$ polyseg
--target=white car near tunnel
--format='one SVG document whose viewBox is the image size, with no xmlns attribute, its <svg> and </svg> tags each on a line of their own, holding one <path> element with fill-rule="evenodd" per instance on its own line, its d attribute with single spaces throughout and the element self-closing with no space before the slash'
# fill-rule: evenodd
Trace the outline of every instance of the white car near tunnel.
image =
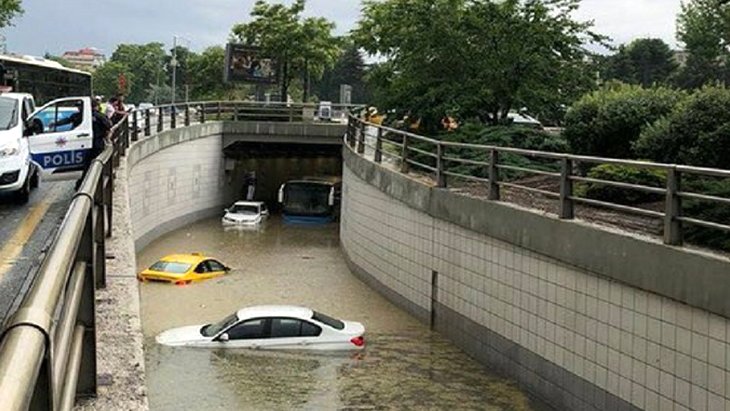
<svg viewBox="0 0 730 411">
<path fill-rule="evenodd" d="M 269 217 L 269 212 L 265 203 L 259 202 L 239 201 L 229 208 L 224 210 L 225 214 L 222 220 L 222 225 L 235 226 L 253 226 L 259 224 Z"/>
<path fill-rule="evenodd" d="M 244 308 L 216 323 L 171 329 L 158 335 L 155 340 L 162 345 L 182 347 L 222 348 L 272 349 L 345 350 L 361 350 L 365 344 L 364 335 L 365 329 L 362 323 L 338 320 L 305 307 L 289 306 L 256 306 Z"/>
</svg>

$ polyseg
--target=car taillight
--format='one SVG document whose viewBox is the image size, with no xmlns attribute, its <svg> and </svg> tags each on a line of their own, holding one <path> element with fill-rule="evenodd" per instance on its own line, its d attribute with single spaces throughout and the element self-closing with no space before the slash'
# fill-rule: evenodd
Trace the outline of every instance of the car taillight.
<svg viewBox="0 0 730 411">
<path fill-rule="evenodd" d="M 365 344 L 365 340 L 363 336 L 357 336 L 359 337 L 355 337 L 350 340 L 355 346 L 359 347 L 363 347 Z"/>
</svg>

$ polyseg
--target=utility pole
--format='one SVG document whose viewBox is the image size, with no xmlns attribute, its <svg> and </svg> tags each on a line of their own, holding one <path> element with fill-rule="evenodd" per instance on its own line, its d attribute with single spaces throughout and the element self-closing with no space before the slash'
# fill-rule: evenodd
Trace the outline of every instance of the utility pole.
<svg viewBox="0 0 730 411">
<path fill-rule="evenodd" d="M 177 56 L 176 52 L 177 44 L 177 36 L 173 36 L 173 53 L 171 62 L 172 68 L 172 100 L 171 102 L 174 106 L 176 98 L 176 78 Z"/>
</svg>

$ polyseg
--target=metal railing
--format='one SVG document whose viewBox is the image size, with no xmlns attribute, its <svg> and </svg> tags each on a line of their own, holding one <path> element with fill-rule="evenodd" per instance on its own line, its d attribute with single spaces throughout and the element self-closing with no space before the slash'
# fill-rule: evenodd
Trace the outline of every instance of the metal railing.
<svg viewBox="0 0 730 411">
<path fill-rule="evenodd" d="M 127 117 L 112 129 L 113 146 L 108 146 L 92 163 L 79 189 L 72 199 L 69 208 L 52 244 L 45 255 L 33 284 L 18 310 L 5 326 L 0 344 L 0 402 L 2 410 L 71 410 L 77 396 L 95 396 L 97 387 L 96 367 L 95 290 L 106 287 L 106 267 L 105 240 L 112 235 L 112 194 L 115 170 L 129 143 L 130 131 Z"/>
<path fill-rule="evenodd" d="M 213 101 L 211 102 L 194 102 L 162 105 L 147 109 L 137 110 L 130 114 L 132 141 L 136 141 L 142 136 L 150 136 L 155 132 L 159 133 L 167 129 L 173 129 L 194 124 L 201 124 L 211 121 L 248 121 L 295 122 L 306 122 L 325 121 L 346 122 L 350 110 L 358 106 L 335 104 L 331 105 L 329 115 L 325 118 L 320 118 L 320 105 L 311 103 L 290 103 L 272 102 L 268 103 L 241 101 Z"/>
<path fill-rule="evenodd" d="M 389 158 L 403 174 L 414 170 L 420 174 L 430 176 L 436 187 L 449 188 L 451 180 L 468 181 L 485 187 L 487 199 L 493 201 L 504 200 L 501 188 L 508 188 L 523 191 L 557 201 L 558 215 L 561 219 L 575 219 L 576 204 L 658 219 L 663 223 L 663 239 L 665 244 L 678 246 L 683 244 L 683 226 L 691 225 L 730 233 L 730 225 L 726 222 L 710 221 L 683 215 L 682 200 L 692 200 L 724 205 L 730 205 L 730 199 L 706 193 L 688 191 L 682 184 L 683 177 L 730 179 L 730 170 L 711 169 L 689 166 L 614 159 L 527 150 L 514 148 L 443 141 L 371 123 L 351 113 L 348 117 L 346 143 L 361 156 L 370 155 L 377 164 Z M 664 204 L 661 211 L 578 196 L 575 189 L 577 184 L 591 184 L 649 194 L 663 198 Z M 579 171 L 602 164 L 618 165 L 636 169 L 652 170 L 664 174 L 665 184 L 660 187 L 604 179 L 590 178 Z M 551 190 L 522 183 L 519 179 L 508 180 L 502 177 L 507 173 L 544 177 L 554 180 L 556 189 Z M 519 166 L 501 160 L 507 156 L 529 159 L 541 163 L 551 163 L 551 167 Z M 479 172 L 462 172 L 465 167 Z"/>
</svg>

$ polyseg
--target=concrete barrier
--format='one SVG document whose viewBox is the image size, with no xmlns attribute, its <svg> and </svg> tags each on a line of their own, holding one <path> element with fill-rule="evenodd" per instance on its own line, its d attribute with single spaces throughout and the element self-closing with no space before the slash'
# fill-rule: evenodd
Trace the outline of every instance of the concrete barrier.
<svg viewBox="0 0 730 411">
<path fill-rule="evenodd" d="M 344 148 L 342 247 L 353 271 L 374 288 L 447 336 L 479 361 L 515 379 L 518 383 L 560 410 L 603 410 L 730 409 L 730 298 L 730 261 L 712 254 L 666 246 L 654 241 L 577 222 L 568 222 L 502 203 L 490 203 L 430 187 L 357 156 L 348 146 Z"/>
</svg>

